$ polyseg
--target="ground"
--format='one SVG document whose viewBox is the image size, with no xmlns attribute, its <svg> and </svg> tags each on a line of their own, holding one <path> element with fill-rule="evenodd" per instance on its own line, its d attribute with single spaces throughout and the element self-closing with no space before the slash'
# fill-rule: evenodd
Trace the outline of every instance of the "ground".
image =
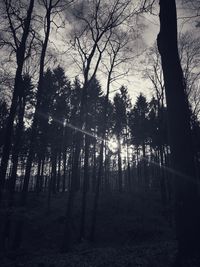
<svg viewBox="0 0 200 267">
<path fill-rule="evenodd" d="M 74 266 L 89 267 L 117 266 L 148 267 L 165 267 L 172 266 L 177 250 L 173 224 L 163 215 L 159 192 L 155 190 L 148 192 L 143 190 L 131 193 L 125 192 L 121 194 L 114 192 L 107 195 L 101 194 L 95 239 L 94 243 L 84 240 L 79 245 L 76 241 L 78 237 L 80 221 L 80 204 L 81 196 L 77 194 L 75 206 L 73 230 L 74 242 L 73 246 L 70 252 L 66 253 L 60 253 L 60 247 L 62 239 L 65 219 L 65 214 L 67 199 L 67 193 L 58 193 L 52 196 L 50 211 L 47 213 L 47 195 L 42 192 L 39 196 L 35 193 L 30 193 L 26 217 L 22 247 L 16 252 L 8 252 L 2 256 L 0 266 L 21 267 L 70 267 Z M 91 210 L 94 195 L 88 194 L 88 208 L 86 226 L 86 233 L 88 233 L 90 228 Z"/>
</svg>

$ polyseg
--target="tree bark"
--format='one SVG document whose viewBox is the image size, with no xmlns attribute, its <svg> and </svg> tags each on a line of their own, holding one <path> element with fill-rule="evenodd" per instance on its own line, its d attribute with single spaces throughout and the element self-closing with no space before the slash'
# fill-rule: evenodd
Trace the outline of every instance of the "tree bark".
<svg viewBox="0 0 200 267">
<path fill-rule="evenodd" d="M 96 222 L 97 216 L 98 205 L 99 201 L 100 185 L 102 176 L 103 166 L 103 155 L 104 141 L 101 142 L 101 143 L 99 159 L 99 166 L 97 179 L 96 183 L 96 187 L 94 200 L 92 213 L 91 228 L 90 235 L 89 237 L 90 241 L 94 241 L 95 237 Z"/>
<path fill-rule="evenodd" d="M 65 192 L 66 184 L 66 168 L 67 154 L 66 149 L 63 149 L 63 170 L 62 185 L 62 192 L 64 193 Z"/>
<path fill-rule="evenodd" d="M 35 142 L 37 134 L 37 132 L 39 117 L 41 101 L 41 97 L 43 89 L 43 84 L 44 68 L 46 52 L 47 49 L 50 32 L 51 20 L 51 13 L 52 7 L 50 3 L 50 7 L 47 9 L 46 16 L 46 24 L 47 22 L 46 29 L 44 43 L 43 42 L 40 60 L 40 64 L 39 77 L 37 94 L 36 98 L 37 100 L 33 121 L 31 132 L 30 143 L 29 151 L 26 164 L 26 169 L 25 173 L 23 189 L 22 191 L 21 204 L 22 206 L 26 204 L 27 195 L 30 176 L 32 164 L 33 159 L 35 151 Z"/>
<path fill-rule="evenodd" d="M 42 47 L 41 55 L 40 60 L 39 79 L 38 84 L 38 88 L 36 97 L 37 101 L 32 125 L 29 150 L 26 165 L 25 175 L 24 178 L 24 182 L 21 194 L 20 205 L 22 206 L 26 206 L 28 190 L 29 183 L 31 172 L 32 164 L 35 153 L 35 146 L 37 134 L 39 117 L 41 102 L 41 97 L 43 90 L 43 85 L 44 67 L 46 52 L 47 49 L 50 32 L 51 21 L 52 1 L 50 1 L 49 6 L 47 9 L 46 14 L 46 29 L 44 41 Z M 15 235 L 13 243 L 13 249 L 18 249 L 20 246 L 22 239 L 23 228 L 25 220 L 25 216 L 21 216 L 23 217 L 18 221 L 17 220 L 16 226 Z"/>
<path fill-rule="evenodd" d="M 96 139 L 94 140 L 93 155 L 93 163 L 92 178 L 92 191 L 95 192 L 96 184 Z"/>
<path fill-rule="evenodd" d="M 4 189 L 6 173 L 9 159 L 13 129 L 13 125 L 15 117 L 18 104 L 18 98 L 20 94 L 22 83 L 22 72 L 24 64 L 25 58 L 26 47 L 26 43 L 29 33 L 30 26 L 33 8 L 34 6 L 34 0 L 30 0 L 30 4 L 28 9 L 26 18 L 24 21 L 24 30 L 22 36 L 20 45 L 17 50 L 16 54 L 17 62 L 17 68 L 15 76 L 14 89 L 10 110 L 7 122 L 5 133 L 5 138 L 2 156 L 1 162 L 0 175 L 0 201 L 1 203 L 2 193 L 3 189 Z"/>
<path fill-rule="evenodd" d="M 161 195 L 161 199 L 163 207 L 164 212 L 166 211 L 167 203 L 168 201 L 167 196 L 166 179 L 164 167 L 165 167 L 164 162 L 163 154 L 164 152 L 163 145 L 161 144 L 159 149 L 160 155 L 160 185 Z"/>
<path fill-rule="evenodd" d="M 168 113 L 169 133 L 169 139 L 171 150 L 171 156 L 174 174 L 175 200 L 175 213 L 176 229 L 178 244 L 179 259 L 183 259 L 188 257 L 200 248 L 199 205 L 198 187 L 195 175 L 195 170 L 194 155 L 191 132 L 190 125 L 190 120 L 188 102 L 185 95 L 185 88 L 184 79 L 179 57 L 177 43 L 177 22 L 176 5 L 175 0 L 160 0 L 160 32 L 157 39 L 158 48 L 161 56 L 162 66 L 164 77 L 165 89 Z"/>
<path fill-rule="evenodd" d="M 87 206 L 87 195 L 89 184 L 89 174 L 88 170 L 89 152 L 89 143 L 90 145 L 89 137 L 87 136 L 85 136 L 85 150 L 84 165 L 84 169 L 83 186 L 82 198 L 81 217 L 80 232 L 79 241 L 83 241 L 81 240 L 85 238 L 85 218 Z"/>
<path fill-rule="evenodd" d="M 121 149 L 120 136 L 118 136 L 118 188 L 120 193 L 122 193 L 123 189 L 122 173 L 122 169 L 121 154 Z"/>
</svg>

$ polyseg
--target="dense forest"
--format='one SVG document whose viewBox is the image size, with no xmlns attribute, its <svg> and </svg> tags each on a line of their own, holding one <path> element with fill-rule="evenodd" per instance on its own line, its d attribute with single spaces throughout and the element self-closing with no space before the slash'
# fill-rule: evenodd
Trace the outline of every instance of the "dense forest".
<svg viewBox="0 0 200 267">
<path fill-rule="evenodd" d="M 200 122 L 200 38 L 199 34 L 200 20 L 199 16 L 200 0 L 112 0 L 0 0 L 0 53 L 1 57 L 0 72 L 0 266 L 24 267 L 99 266 L 130 266 L 163 267 L 167 266 L 184 267 L 200 266 Z"/>
</svg>

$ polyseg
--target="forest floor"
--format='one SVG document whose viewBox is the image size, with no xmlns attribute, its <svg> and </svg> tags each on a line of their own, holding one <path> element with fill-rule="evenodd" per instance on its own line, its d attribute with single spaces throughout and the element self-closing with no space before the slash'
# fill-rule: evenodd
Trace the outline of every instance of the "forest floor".
<svg viewBox="0 0 200 267">
<path fill-rule="evenodd" d="M 26 221 L 24 231 L 22 247 L 16 252 L 9 252 L 0 258 L 0 267 L 70 267 L 74 266 L 89 267 L 117 266 L 148 267 L 165 267 L 172 266 L 175 256 L 177 248 L 174 231 L 168 220 L 163 216 L 159 192 L 135 192 L 131 194 L 126 192 L 122 194 L 116 193 L 101 196 L 97 220 L 97 225 L 95 238 L 95 242 L 91 243 L 85 240 L 80 244 L 74 243 L 72 250 L 66 254 L 60 253 L 59 249 L 61 244 L 64 228 L 67 193 L 60 193 L 52 196 L 50 212 L 47 212 L 47 195 L 43 193 L 39 196 L 34 193 L 29 193 L 29 204 L 26 213 Z M 80 222 L 80 209 L 81 197 L 79 194 L 76 199 L 74 216 L 73 230 L 74 242 L 78 237 Z M 86 226 L 86 232 L 88 233 L 90 229 L 91 213 L 93 198 L 91 193 L 88 197 L 88 206 Z"/>
</svg>

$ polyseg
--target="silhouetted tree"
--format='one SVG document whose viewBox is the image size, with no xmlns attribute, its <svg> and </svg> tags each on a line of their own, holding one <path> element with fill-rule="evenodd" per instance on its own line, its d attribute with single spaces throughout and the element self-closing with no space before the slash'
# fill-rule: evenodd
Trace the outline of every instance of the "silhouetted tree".
<svg viewBox="0 0 200 267">
<path fill-rule="evenodd" d="M 121 150 L 122 140 L 124 133 L 126 129 L 127 119 L 127 110 L 130 104 L 130 102 L 127 95 L 127 90 L 126 88 L 122 86 L 120 89 L 120 93 L 117 93 L 114 97 L 114 101 L 113 106 L 114 104 L 114 110 L 113 114 L 114 124 L 113 131 L 116 136 L 118 144 L 118 175 L 119 191 L 122 192 L 123 186 L 122 171 L 122 167 Z"/>
<path fill-rule="evenodd" d="M 145 96 L 141 94 L 140 94 L 137 99 L 135 104 L 129 115 L 129 127 L 130 127 L 132 143 L 136 146 L 137 152 L 137 157 L 139 161 L 139 154 L 140 148 L 142 149 L 142 153 L 143 159 L 142 158 L 143 164 L 143 174 L 141 178 L 143 179 L 142 183 L 147 183 L 146 162 L 146 147 L 148 140 L 149 136 L 148 129 L 148 116 L 149 110 L 147 101 Z"/>
<path fill-rule="evenodd" d="M 27 9 L 27 14 L 22 20 L 20 12 L 20 8 L 18 6 L 18 10 L 13 9 L 14 4 L 13 1 L 8 1 L 6 0 L 2 2 L 5 6 L 5 13 L 7 22 L 9 26 L 9 32 L 13 41 L 10 41 L 10 38 L 4 40 L 3 45 L 10 45 L 13 49 L 15 53 L 16 57 L 17 69 L 16 68 L 14 87 L 13 95 L 5 132 L 5 138 L 1 163 L 0 172 L 0 202 L 2 195 L 2 191 L 4 187 L 5 179 L 9 157 L 11 145 L 11 141 L 13 130 L 13 125 L 15 117 L 18 104 L 18 98 L 20 94 L 22 83 L 22 73 L 25 60 L 28 55 L 27 52 L 27 41 L 30 31 L 30 27 L 32 15 L 34 4 L 34 0 L 31 0 Z"/>
<path fill-rule="evenodd" d="M 199 251 L 199 204 L 198 189 L 195 170 L 194 155 L 194 151 L 192 141 L 189 110 L 188 103 L 185 93 L 185 84 L 178 51 L 177 36 L 177 24 L 176 5 L 175 0 L 166 1 L 162 0 L 160 2 L 160 32 L 157 39 L 159 52 L 161 56 L 165 87 L 168 112 L 169 134 L 169 139 L 171 151 L 171 155 L 174 172 L 175 198 L 175 208 L 176 228 L 178 243 L 178 256 L 179 266 L 182 266 L 182 261 L 190 256 L 196 251 Z"/>
<path fill-rule="evenodd" d="M 26 205 L 28 188 L 30 177 L 32 164 L 35 151 L 35 143 L 37 135 L 39 117 L 41 104 L 41 97 L 43 89 L 43 82 L 44 74 L 45 60 L 48 43 L 50 34 L 51 25 L 53 21 L 53 17 L 55 13 L 59 13 L 60 9 L 63 10 L 63 6 L 60 6 L 61 0 L 56 1 L 52 0 L 48 1 L 50 2 L 43 2 L 44 10 L 45 8 L 44 23 L 44 39 L 42 43 L 40 59 L 39 66 L 39 77 L 37 89 L 36 99 L 36 103 L 30 138 L 30 144 L 26 165 L 26 169 L 24 178 L 23 189 L 21 195 L 21 205 L 24 206 Z M 16 248 L 18 247 L 21 241 L 22 229 L 23 225 L 23 221 L 21 220 L 17 225 L 16 233 L 14 241 L 13 247 Z"/>
</svg>

